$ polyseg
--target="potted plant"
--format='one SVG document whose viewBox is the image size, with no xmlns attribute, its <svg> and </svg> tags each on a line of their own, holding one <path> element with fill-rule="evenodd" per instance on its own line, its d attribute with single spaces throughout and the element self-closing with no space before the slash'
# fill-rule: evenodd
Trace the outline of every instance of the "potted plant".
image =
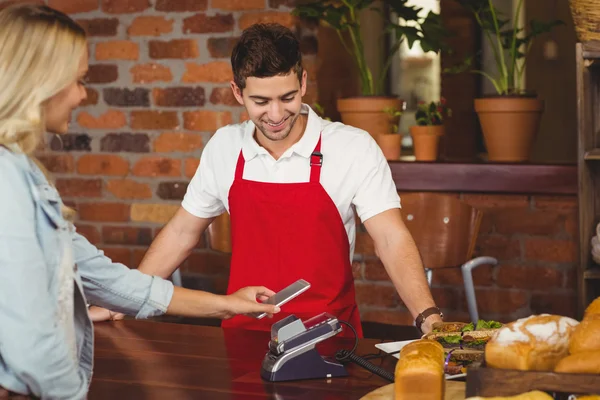
<svg viewBox="0 0 600 400">
<path fill-rule="evenodd" d="M 410 134 L 412 138 L 415 157 L 417 161 L 436 161 L 438 157 L 439 142 L 441 137 L 445 134 L 444 118 L 451 116 L 451 110 L 447 107 L 445 98 L 441 98 L 440 101 L 427 103 L 421 100 L 417 105 L 417 109 L 415 116 L 417 125 L 410 127 Z"/>
<path fill-rule="evenodd" d="M 496 93 L 475 100 L 475 110 L 478 114 L 490 161 L 505 162 L 519 162 L 528 160 L 538 130 L 542 111 L 544 107 L 543 100 L 537 98 L 537 94 L 525 91 L 522 80 L 525 69 L 527 57 L 533 41 L 540 34 L 548 32 L 563 21 L 558 20 L 543 22 L 530 19 L 528 29 L 518 23 L 522 11 L 524 0 L 518 0 L 513 27 L 508 27 L 509 19 L 504 19 L 494 6 L 492 0 L 456 0 L 464 7 L 473 13 L 492 49 L 497 71 L 495 76 L 480 70 L 471 71 L 485 76 L 494 86 Z M 468 59 L 464 65 L 469 66 L 472 59 Z"/>
<path fill-rule="evenodd" d="M 395 161 L 399 160 L 401 154 L 402 136 L 398 131 L 398 125 L 402 111 L 397 109 L 388 107 L 384 109 L 385 113 L 392 122 L 391 129 L 388 133 L 381 133 L 374 136 L 375 139 L 387 160 Z"/>
<path fill-rule="evenodd" d="M 418 41 L 425 52 L 433 51 L 438 53 L 442 48 L 442 40 L 446 35 L 439 14 L 431 12 L 425 17 L 420 16 L 422 8 L 406 4 L 410 0 L 352 0 L 312 1 L 304 2 L 293 9 L 292 14 L 303 18 L 315 20 L 331 27 L 336 31 L 345 49 L 352 55 L 360 76 L 361 96 L 342 99 L 338 99 L 337 105 L 343 123 L 363 129 L 373 135 L 390 132 L 394 121 L 384 109 L 403 110 L 403 101 L 396 97 L 385 95 L 385 79 L 394 57 L 405 39 L 410 49 Z M 382 12 L 375 3 L 381 4 L 399 17 L 393 21 L 384 13 L 385 28 L 384 32 L 393 36 L 394 44 L 387 55 L 377 82 L 373 78 L 373 74 L 367 63 L 359 16 L 360 11 Z"/>
</svg>

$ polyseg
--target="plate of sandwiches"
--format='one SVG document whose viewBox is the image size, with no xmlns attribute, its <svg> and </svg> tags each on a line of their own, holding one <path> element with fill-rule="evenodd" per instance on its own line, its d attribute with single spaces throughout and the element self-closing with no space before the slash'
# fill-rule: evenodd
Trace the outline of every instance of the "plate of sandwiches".
<svg viewBox="0 0 600 400">
<path fill-rule="evenodd" d="M 460 378 L 466 376 L 466 368 L 473 363 L 481 363 L 484 359 L 484 350 L 485 346 L 497 329 L 502 327 L 501 323 L 494 321 L 489 321 L 479 320 L 477 324 L 460 322 L 444 322 L 435 325 L 433 331 L 423 336 L 422 339 L 427 339 L 436 341 L 441 344 L 444 349 L 445 355 L 445 376 L 447 380 Z M 405 341 L 382 343 L 376 344 L 375 347 L 398 358 L 403 347 L 416 340 L 407 340 Z"/>
</svg>

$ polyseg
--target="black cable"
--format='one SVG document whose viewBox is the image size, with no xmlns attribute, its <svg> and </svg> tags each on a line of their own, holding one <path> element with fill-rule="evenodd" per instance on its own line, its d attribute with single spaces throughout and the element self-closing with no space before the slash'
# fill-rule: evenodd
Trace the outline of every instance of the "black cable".
<svg viewBox="0 0 600 400">
<path fill-rule="evenodd" d="M 356 330 L 348 322 L 339 320 L 340 323 L 344 324 L 350 328 L 353 332 L 355 336 L 355 342 L 354 346 L 352 350 L 348 350 L 344 349 L 337 352 L 335 356 L 336 360 L 340 362 L 349 361 L 354 363 L 381 377 L 382 378 L 387 380 L 390 382 L 394 382 L 394 375 L 382 368 L 371 363 L 364 358 L 354 354 L 358 346 L 358 336 Z"/>
</svg>

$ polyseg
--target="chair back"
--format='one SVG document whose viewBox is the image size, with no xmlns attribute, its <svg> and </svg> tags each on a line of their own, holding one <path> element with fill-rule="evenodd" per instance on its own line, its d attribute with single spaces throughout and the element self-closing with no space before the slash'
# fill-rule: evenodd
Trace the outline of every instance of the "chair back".
<svg viewBox="0 0 600 400">
<path fill-rule="evenodd" d="M 482 212 L 453 196 L 426 192 L 408 193 L 401 195 L 402 217 L 414 240 L 420 253 L 425 268 L 431 269 L 460 266 L 470 259 L 473 253 L 478 234 L 482 216 Z"/>
<path fill-rule="evenodd" d="M 208 228 L 208 235 L 209 247 L 213 250 L 219 251 L 225 253 L 231 253 L 232 249 L 231 244 L 231 230 L 229 213 L 225 212 L 224 213 L 215 218 Z"/>
</svg>

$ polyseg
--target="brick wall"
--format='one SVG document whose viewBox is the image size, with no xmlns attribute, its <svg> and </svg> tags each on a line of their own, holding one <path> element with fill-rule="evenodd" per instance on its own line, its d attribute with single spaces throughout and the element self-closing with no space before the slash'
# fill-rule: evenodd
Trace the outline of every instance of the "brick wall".
<svg viewBox="0 0 600 400">
<path fill-rule="evenodd" d="M 471 194 L 455 194 L 484 212 L 475 256 L 495 256 L 499 262 L 496 267 L 482 266 L 475 270 L 474 275 L 480 318 L 509 321 L 535 313 L 555 313 L 574 317 L 576 313 L 576 271 L 578 240 L 577 208 L 575 196 L 535 196 Z M 354 273 L 362 318 L 366 320 L 396 324 L 411 323 L 412 319 L 393 288 L 382 265 L 374 254 L 372 241 L 364 230 L 357 236 L 357 255 L 354 264 Z M 437 303 L 445 312 L 449 319 L 469 321 L 460 269 L 433 272 L 432 293 Z"/>
</svg>

